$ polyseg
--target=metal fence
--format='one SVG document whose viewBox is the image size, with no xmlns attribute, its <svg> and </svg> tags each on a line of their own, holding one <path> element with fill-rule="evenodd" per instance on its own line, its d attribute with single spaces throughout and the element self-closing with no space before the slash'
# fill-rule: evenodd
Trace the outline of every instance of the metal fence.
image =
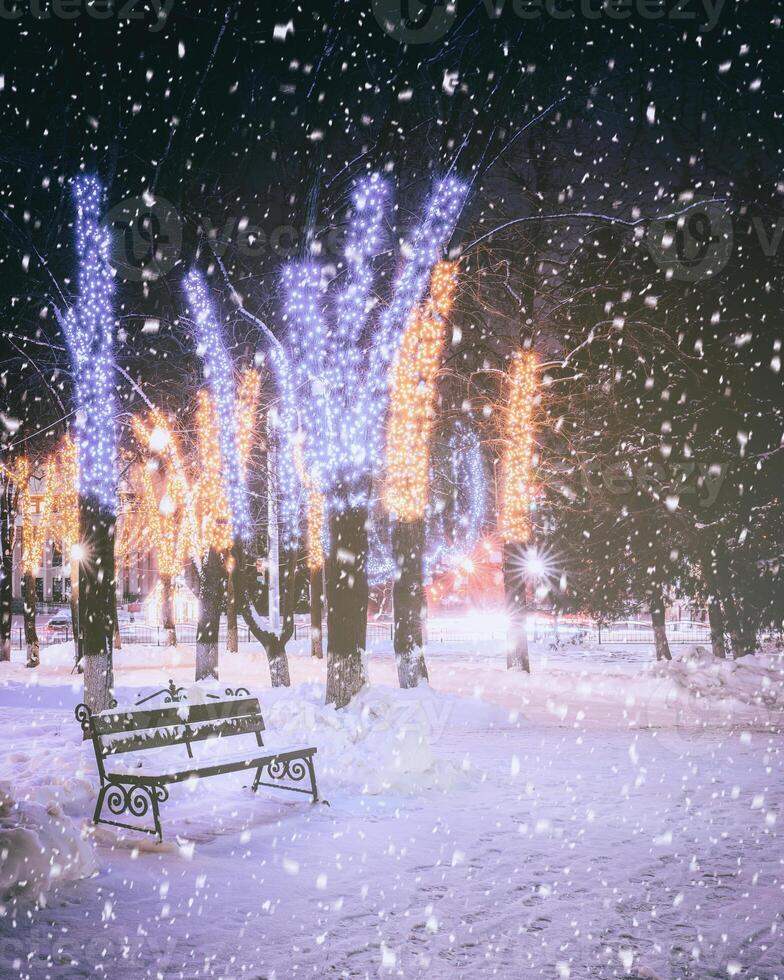
<svg viewBox="0 0 784 980">
<path fill-rule="evenodd" d="M 561 645 L 600 644 L 654 644 L 654 639 L 651 623 L 627 621 L 599 625 L 588 621 L 563 621 L 547 620 L 540 616 L 529 620 L 529 640 Z M 429 645 L 442 645 L 448 643 L 501 642 L 506 640 L 505 630 L 497 625 L 482 629 L 463 629 L 453 626 L 442 626 L 435 620 L 427 624 L 427 641 Z M 168 639 L 166 630 L 159 626 L 131 623 L 120 625 L 120 640 L 130 645 L 166 646 Z M 691 621 L 666 623 L 667 637 L 670 644 L 710 643 L 710 631 L 707 624 Z M 393 622 L 368 623 L 367 632 L 367 644 L 371 646 L 393 640 Z M 39 645 L 43 647 L 70 641 L 73 637 L 70 626 L 50 631 L 45 626 L 38 629 Z M 196 624 L 178 624 L 176 630 L 178 643 L 196 644 Z M 295 623 L 294 640 L 309 640 L 311 633 L 311 624 Z M 25 648 L 24 628 L 20 627 L 12 630 L 12 645 L 19 649 Z M 254 643 L 254 639 L 248 627 L 242 624 L 238 628 L 238 640 L 240 644 Z M 227 636 L 226 625 L 222 622 L 218 642 L 225 643 Z M 326 637 L 326 624 L 322 624 L 322 635 Z"/>
</svg>

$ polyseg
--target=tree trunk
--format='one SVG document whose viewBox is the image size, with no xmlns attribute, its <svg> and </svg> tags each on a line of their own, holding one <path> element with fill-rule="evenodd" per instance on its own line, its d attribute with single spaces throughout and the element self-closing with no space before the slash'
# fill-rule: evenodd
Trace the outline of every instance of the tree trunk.
<svg viewBox="0 0 784 980">
<path fill-rule="evenodd" d="M 722 604 L 725 612 L 732 654 L 735 660 L 747 654 L 744 645 L 740 618 L 737 605 L 733 595 L 729 592 L 725 592 Z"/>
<path fill-rule="evenodd" d="M 174 613 L 174 609 L 172 576 L 168 575 L 160 575 L 161 589 L 161 621 L 166 637 L 166 646 L 177 646 L 176 627 Z"/>
<path fill-rule="evenodd" d="M 2 562 L 0 568 L 0 662 L 11 660 L 13 554 L 15 530 L 15 509 L 14 504 L 15 496 L 12 483 L 9 477 L 2 474 L 2 490 L 0 494 L 0 549 Z"/>
<path fill-rule="evenodd" d="M 337 709 L 346 706 L 365 684 L 364 658 L 366 642 L 368 591 L 366 567 L 368 545 L 367 528 L 367 509 L 360 507 L 350 507 L 330 515 L 330 549 L 327 584 L 327 613 L 328 623 L 326 704 L 334 704 Z"/>
<path fill-rule="evenodd" d="M 79 605 L 78 616 L 83 658 L 85 703 L 93 713 L 107 709 L 110 705 L 113 685 L 113 628 L 115 592 L 114 571 L 114 545 L 115 517 L 92 498 L 80 497 L 80 525 L 83 529 L 87 554 L 80 571 Z"/>
<path fill-rule="evenodd" d="M 521 543 L 507 543 L 504 548 L 503 563 L 503 574 L 508 624 L 508 632 L 507 669 L 530 673 L 527 627 L 527 585 L 524 568 L 524 553 L 525 545 Z"/>
<path fill-rule="evenodd" d="M 650 605 L 650 611 L 655 644 L 656 658 L 657 661 L 672 660 L 671 653 L 666 633 L 665 620 L 665 609 L 663 597 L 658 593 L 651 598 Z"/>
<path fill-rule="evenodd" d="M 713 550 L 708 550 L 703 553 L 701 563 L 702 575 L 709 593 L 707 605 L 711 639 L 711 645 L 714 656 L 726 659 L 725 630 L 724 617 L 718 592 L 716 564 L 717 560 Z"/>
<path fill-rule="evenodd" d="M 414 688 L 422 681 L 428 682 L 428 674 L 425 661 L 423 635 L 423 611 L 425 604 L 425 597 L 423 581 L 423 561 L 425 538 L 425 527 L 423 519 L 410 522 L 395 521 L 392 532 L 392 543 L 396 574 L 393 590 L 394 624 L 394 647 L 400 688 Z"/>
<path fill-rule="evenodd" d="M 223 590 L 223 564 L 220 554 L 211 548 L 202 569 L 200 587 L 200 605 L 196 636 L 196 666 L 195 677 L 196 681 L 210 678 L 218 680 L 219 666 L 218 641 L 221 606 Z"/>
<path fill-rule="evenodd" d="M 40 665 L 40 650 L 36 627 L 36 578 L 33 571 L 25 571 L 23 578 L 23 592 L 24 610 L 23 614 L 26 651 L 26 667 L 33 668 Z"/>
<path fill-rule="evenodd" d="M 79 672 L 82 672 L 82 654 L 81 633 L 79 627 L 79 586 L 80 564 L 78 560 L 71 556 L 70 561 L 71 593 L 70 598 L 71 624 L 74 648 L 75 663 Z"/>
<path fill-rule="evenodd" d="M 116 589 L 113 591 L 112 604 L 113 639 L 114 645 L 114 649 L 118 650 L 122 649 L 122 640 L 120 630 L 118 611 L 118 606 Z"/>
<path fill-rule="evenodd" d="M 711 641 L 711 645 L 714 656 L 724 659 L 726 658 L 726 650 L 724 634 L 724 620 L 719 599 L 716 595 L 711 595 L 708 600 L 707 604 Z"/>
<path fill-rule="evenodd" d="M 231 573 L 231 569 L 230 565 L 233 561 L 233 557 L 229 556 L 227 562 L 226 612 L 227 624 L 227 641 L 226 648 L 228 653 L 237 653 L 239 648 L 239 640 L 237 610 L 235 591 L 235 578 Z"/>
<path fill-rule="evenodd" d="M 240 543 L 235 543 L 232 553 L 231 573 L 234 579 L 235 596 L 237 607 L 250 631 L 255 638 L 261 642 L 267 655 L 272 687 L 290 686 L 290 674 L 286 646 L 294 632 L 294 611 L 296 604 L 296 583 L 297 551 L 291 550 L 286 557 L 284 580 L 284 609 L 283 626 L 280 634 L 262 628 L 251 614 L 244 551 Z"/>
<path fill-rule="evenodd" d="M 286 641 L 274 635 L 265 646 L 270 673 L 271 684 L 273 688 L 282 687 L 289 687 L 291 684 L 288 659 L 286 649 Z"/>
<path fill-rule="evenodd" d="M 310 570 L 310 594 L 311 656 L 323 660 L 322 621 L 323 568 Z"/>
</svg>

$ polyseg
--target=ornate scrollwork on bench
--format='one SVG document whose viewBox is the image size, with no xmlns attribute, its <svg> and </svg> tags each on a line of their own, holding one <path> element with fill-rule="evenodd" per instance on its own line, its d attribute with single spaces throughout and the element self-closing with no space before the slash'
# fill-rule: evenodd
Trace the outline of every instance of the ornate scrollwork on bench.
<svg viewBox="0 0 784 980">
<path fill-rule="evenodd" d="M 308 774 L 308 770 L 303 760 L 299 759 L 286 759 L 274 758 L 268 764 L 266 768 L 269 776 L 274 779 L 288 779 L 298 782 L 304 779 Z"/>
</svg>

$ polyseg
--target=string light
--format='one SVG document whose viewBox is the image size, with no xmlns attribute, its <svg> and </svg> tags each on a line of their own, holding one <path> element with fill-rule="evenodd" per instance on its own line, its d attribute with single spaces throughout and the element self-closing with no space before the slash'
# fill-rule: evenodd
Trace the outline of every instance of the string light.
<svg viewBox="0 0 784 980">
<path fill-rule="evenodd" d="M 245 540 L 251 536 L 251 522 L 243 467 L 238 442 L 235 389 L 232 366 L 222 338 L 221 328 L 213 309 L 203 275 L 193 268 L 185 277 L 184 286 L 189 308 L 196 327 L 199 351 L 204 361 L 205 376 L 209 384 L 215 408 L 219 451 L 218 464 L 223 472 L 230 538 Z"/>
<path fill-rule="evenodd" d="M 308 569 L 312 572 L 320 570 L 324 564 L 324 547 L 323 543 L 324 525 L 324 497 L 315 489 L 311 489 L 308 494 L 307 519 L 307 561 Z"/>
<path fill-rule="evenodd" d="M 319 266 L 311 261 L 287 265 L 282 277 L 285 315 L 289 326 L 286 348 L 280 348 L 272 355 L 281 389 L 282 417 L 302 419 L 305 462 L 328 507 L 366 505 L 372 472 L 383 461 L 383 423 L 387 401 L 388 369 L 412 313 L 421 300 L 443 244 L 450 235 L 466 194 L 466 187 L 452 177 L 438 183 L 428 203 L 424 219 L 414 233 L 401 274 L 394 284 L 391 301 L 372 324 L 368 323 L 372 302 L 372 262 L 382 246 L 384 217 L 390 186 L 376 173 L 359 181 L 352 196 L 353 214 L 349 224 L 346 251 L 346 283 L 335 298 L 331 318 L 326 314 L 327 299 Z M 297 413 L 295 390 L 304 401 L 303 410 Z M 287 483 L 297 475 L 288 474 L 283 486 L 284 496 L 292 487 Z"/>
<path fill-rule="evenodd" d="M 505 423 L 505 436 L 506 444 L 501 466 L 501 503 L 499 517 L 499 532 L 506 543 L 529 541 L 531 536 L 531 512 L 536 493 L 532 473 L 535 449 L 533 425 L 535 401 L 538 388 L 537 373 L 538 365 L 536 357 L 532 352 L 519 351 L 514 355 L 509 374 L 509 395 Z"/>
<path fill-rule="evenodd" d="M 182 500 L 182 523 L 181 530 L 183 555 L 189 554 L 197 563 L 202 552 L 197 516 L 197 495 L 184 463 L 179 441 L 170 423 L 162 412 L 157 409 L 152 409 L 145 420 L 138 416 L 134 416 L 131 421 L 134 433 L 141 446 L 153 454 L 162 456 L 166 463 L 175 494 Z"/>
<path fill-rule="evenodd" d="M 232 547 L 232 530 L 226 518 L 228 508 L 223 477 L 218 429 L 213 405 L 208 391 L 203 389 L 198 392 L 196 415 L 199 468 L 199 477 L 196 491 L 199 535 L 202 551 L 212 548 L 218 552 L 227 551 Z"/>
<path fill-rule="evenodd" d="M 261 377 L 258 371 L 253 368 L 249 368 L 242 372 L 237 390 L 236 429 L 237 433 L 237 447 L 243 475 L 247 472 L 247 467 L 256 433 L 258 404 L 260 395 Z"/>
<path fill-rule="evenodd" d="M 76 246 L 79 263 L 78 281 L 79 293 L 76 304 L 60 319 L 74 366 L 79 486 L 83 494 L 96 500 L 105 511 L 114 514 L 116 506 L 116 448 L 113 345 L 114 317 L 112 305 L 112 275 L 109 260 L 109 231 L 102 221 L 104 194 L 100 183 L 94 176 L 82 176 L 73 181 L 73 194 L 76 207 Z"/>
<path fill-rule="evenodd" d="M 430 546 L 425 558 L 425 569 L 430 576 L 442 568 L 453 568 L 474 551 L 484 529 L 487 513 L 487 482 L 485 464 L 479 435 L 461 421 L 456 421 L 448 442 L 449 454 L 449 480 L 452 490 L 451 523 L 451 534 L 448 541 L 444 532 L 443 510 L 436 518 L 436 543 Z"/>
<path fill-rule="evenodd" d="M 18 489 L 18 511 L 21 521 L 22 546 L 21 551 L 21 567 L 23 575 L 34 575 L 40 566 L 43 558 L 48 518 L 53 502 L 53 490 L 47 486 L 43 503 L 39 511 L 37 522 L 34 518 L 36 510 L 31 487 L 33 477 L 31 464 L 28 456 L 20 456 L 16 462 L 14 476 Z"/>
<path fill-rule="evenodd" d="M 456 284 L 457 268 L 455 263 L 439 262 L 433 270 L 429 297 L 422 310 L 411 318 L 394 361 L 392 372 L 389 421 L 386 450 L 386 479 L 384 497 L 386 509 L 401 521 L 410 522 L 424 517 L 428 500 L 430 439 L 434 416 L 436 380 L 445 338 L 445 319 L 451 310 Z"/>
<path fill-rule="evenodd" d="M 324 541 L 324 498 L 317 488 L 314 481 L 306 472 L 303 457 L 303 441 L 302 434 L 298 432 L 298 437 L 293 444 L 293 462 L 299 479 L 307 490 L 307 561 L 308 569 L 312 572 L 318 571 L 323 567 L 325 554 Z"/>
<path fill-rule="evenodd" d="M 148 464 L 139 468 L 139 480 L 141 488 L 141 507 L 144 527 L 152 548 L 156 554 L 159 574 L 163 577 L 172 578 L 182 572 L 186 546 L 185 523 L 183 519 L 184 504 L 177 481 L 173 480 L 165 482 L 160 497 L 156 490 L 153 480 L 154 469 Z"/>
</svg>

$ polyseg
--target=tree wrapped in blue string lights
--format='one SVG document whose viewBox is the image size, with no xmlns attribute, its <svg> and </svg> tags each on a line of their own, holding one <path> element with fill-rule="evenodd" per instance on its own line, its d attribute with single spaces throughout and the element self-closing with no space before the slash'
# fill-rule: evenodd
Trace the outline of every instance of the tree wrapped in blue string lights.
<svg viewBox="0 0 784 980">
<path fill-rule="evenodd" d="M 288 545 L 286 556 L 286 576 L 292 587 L 286 591 L 287 598 L 281 633 L 277 634 L 261 627 L 250 608 L 245 571 L 245 547 L 252 534 L 252 523 L 237 423 L 237 395 L 233 364 L 224 343 L 222 326 L 214 306 L 203 274 L 194 268 L 186 275 L 183 285 L 215 413 L 221 474 L 225 496 L 232 548 L 225 567 L 231 576 L 237 608 L 251 631 L 265 647 L 273 686 L 289 686 L 290 678 L 285 646 L 293 633 L 294 593 L 293 584 L 296 571 L 297 515 L 298 497 L 286 502 L 284 545 Z M 201 570 L 200 609 L 196 641 L 196 680 L 218 677 L 219 667 L 218 643 L 220 614 L 224 592 L 224 570 L 221 556 L 211 547 Z M 283 420 L 289 431 L 293 430 L 293 419 L 283 411 Z M 283 472 L 295 471 L 292 456 Z M 284 399 L 284 408 L 293 404 L 289 397 Z"/>
<path fill-rule="evenodd" d="M 114 567 L 114 536 L 116 512 L 116 457 L 114 331 L 113 290 L 108 229 L 101 222 L 104 203 L 104 189 L 95 176 L 80 176 L 73 181 L 73 197 L 76 210 L 75 232 L 78 261 L 78 296 L 74 305 L 63 314 L 58 311 L 58 319 L 67 342 L 73 373 L 76 416 L 80 525 L 84 555 L 79 574 L 79 624 L 85 684 L 85 701 L 92 711 L 108 708 L 111 697 L 115 576 Z"/>
<path fill-rule="evenodd" d="M 285 344 L 276 349 L 273 356 L 286 417 L 299 420 L 304 465 L 326 504 L 329 525 L 328 604 L 328 668 L 327 701 L 339 707 L 348 703 L 364 683 L 363 657 L 367 618 L 367 517 L 373 475 L 383 467 L 384 423 L 388 400 L 389 368 L 407 324 L 427 290 L 433 268 L 451 236 L 466 195 L 466 185 L 451 176 L 437 182 L 409 242 L 388 303 L 374 313 L 374 261 L 384 246 L 385 216 L 391 193 L 388 183 L 376 173 L 356 183 L 345 251 L 345 273 L 334 294 L 326 289 L 322 267 L 310 260 L 290 264 L 283 271 L 284 311 L 288 327 Z M 284 498 L 297 499 L 299 489 L 293 484 L 282 488 Z M 299 436 L 289 429 L 290 441 Z"/>
</svg>

